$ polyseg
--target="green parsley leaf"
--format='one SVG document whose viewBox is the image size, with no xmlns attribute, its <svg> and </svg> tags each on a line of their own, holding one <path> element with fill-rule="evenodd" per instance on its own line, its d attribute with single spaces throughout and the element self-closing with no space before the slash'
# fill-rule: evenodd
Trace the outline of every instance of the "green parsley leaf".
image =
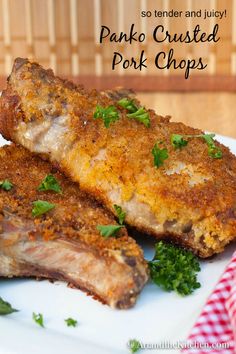
<svg viewBox="0 0 236 354">
<path fill-rule="evenodd" d="M 192 293 L 193 291 L 201 286 L 199 282 L 197 282 L 197 277 L 196 273 L 200 271 L 200 265 L 198 259 L 191 252 L 160 241 L 155 246 L 155 254 L 153 260 L 149 261 L 150 277 L 154 283 L 162 288 L 167 291 L 173 291 L 173 290 L 182 295 L 187 295 Z"/>
<path fill-rule="evenodd" d="M 50 174 L 46 176 L 41 183 L 38 188 L 39 191 L 49 191 L 49 190 L 53 191 L 57 193 L 61 193 L 62 191 L 60 186 L 57 180 L 54 176 Z"/>
<path fill-rule="evenodd" d="M 40 200 L 36 200 L 38 201 L 34 201 L 33 204 L 34 208 L 33 206 L 32 213 L 33 217 L 36 217 L 48 212 L 49 211 L 54 208 L 55 208 L 55 204 L 50 203 L 46 201 Z"/>
<path fill-rule="evenodd" d="M 44 324 L 43 315 L 40 313 L 37 314 L 33 312 L 32 317 L 33 319 L 39 326 L 44 327 Z"/>
<path fill-rule="evenodd" d="M 100 233 L 103 237 L 107 238 L 111 236 L 116 236 L 119 230 L 125 226 L 121 225 L 98 225 L 97 228 Z"/>
<path fill-rule="evenodd" d="M 128 346 L 129 348 L 131 353 L 135 353 L 139 351 L 141 349 L 141 345 L 139 341 L 135 339 L 131 339 L 130 341 L 129 339 Z"/>
<path fill-rule="evenodd" d="M 152 154 L 154 158 L 154 166 L 156 166 L 158 168 L 164 164 L 164 160 L 165 160 L 169 157 L 168 152 L 166 148 L 161 149 L 159 148 L 157 142 L 152 149 Z"/>
<path fill-rule="evenodd" d="M 216 146 L 214 141 L 213 139 L 215 136 L 215 134 L 203 134 L 205 135 L 201 135 L 198 137 L 202 137 L 206 142 L 208 146 L 208 155 L 213 158 L 217 159 L 221 159 L 223 155 L 223 154 L 220 148 Z"/>
<path fill-rule="evenodd" d="M 150 118 L 149 114 L 145 109 L 144 107 L 137 107 L 134 102 L 134 100 L 131 100 L 127 98 L 124 98 L 118 101 L 118 105 L 119 105 L 124 108 L 129 112 L 131 112 L 127 114 L 127 117 L 136 119 L 137 120 L 142 123 L 147 127 L 150 127 Z"/>
<path fill-rule="evenodd" d="M 6 191 L 8 191 L 12 189 L 13 185 L 9 180 L 5 179 L 6 180 L 0 181 L 0 188 L 1 188 Z"/>
<path fill-rule="evenodd" d="M 213 146 L 208 146 L 208 155 L 213 158 L 217 159 L 221 159 L 223 156 L 223 154 L 220 148 L 214 145 L 215 146 L 211 145 Z"/>
<path fill-rule="evenodd" d="M 0 297 L 0 315 L 5 315 L 10 314 L 14 312 L 16 312 L 19 310 L 12 308 L 11 304 L 5 301 Z"/>
<path fill-rule="evenodd" d="M 118 219 L 120 225 L 123 225 L 126 215 L 126 214 L 122 209 L 121 207 L 115 204 L 114 207 L 115 210 L 117 215 Z"/>
<path fill-rule="evenodd" d="M 188 141 L 186 140 L 184 140 L 183 136 L 178 134 L 172 134 L 171 137 L 171 143 L 175 149 L 180 149 L 188 144 Z"/>
<path fill-rule="evenodd" d="M 126 109 L 128 112 L 133 113 L 137 111 L 138 109 L 139 108 L 135 105 L 134 100 L 131 100 L 127 98 L 123 98 L 117 102 L 120 107 L 121 105 L 121 107 Z"/>
<path fill-rule="evenodd" d="M 197 137 L 202 138 L 206 141 L 207 145 L 211 145 L 213 143 L 214 145 L 214 141 L 213 139 L 215 136 L 215 134 L 202 134 L 198 135 L 195 135 L 197 136 L 191 135 L 188 137 Z"/>
<path fill-rule="evenodd" d="M 142 123 L 147 127 L 149 128 L 150 126 L 150 118 L 149 113 L 143 108 L 145 107 L 140 107 L 138 110 L 133 113 L 131 113 L 127 114 L 127 117 L 136 119 L 137 120 Z"/>
<path fill-rule="evenodd" d="M 207 144 L 208 146 L 208 155 L 213 158 L 218 159 L 222 158 L 223 154 L 220 148 L 216 146 L 214 141 L 213 139 L 215 136 L 215 134 L 208 134 L 190 135 L 186 135 L 172 134 L 171 138 L 171 142 L 174 147 L 177 148 L 181 148 L 187 145 L 188 141 L 183 139 L 196 138 L 203 138 Z"/>
<path fill-rule="evenodd" d="M 99 105 L 97 105 L 94 114 L 94 119 L 99 119 L 99 118 L 103 119 L 105 127 L 108 128 L 112 122 L 114 122 L 119 119 L 119 112 L 118 112 L 116 107 L 111 105 L 105 108 Z"/>
<path fill-rule="evenodd" d="M 76 322 L 78 321 L 72 318 L 68 318 L 66 319 L 65 320 L 65 321 L 68 327 L 73 326 L 71 327 L 76 327 L 78 322 Z"/>
</svg>

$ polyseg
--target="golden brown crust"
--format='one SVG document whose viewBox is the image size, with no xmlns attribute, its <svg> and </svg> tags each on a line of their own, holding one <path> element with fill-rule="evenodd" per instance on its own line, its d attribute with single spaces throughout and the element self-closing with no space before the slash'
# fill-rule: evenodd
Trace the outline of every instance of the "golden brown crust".
<svg viewBox="0 0 236 354">
<path fill-rule="evenodd" d="M 24 148 L 11 144 L 0 149 L 0 181 L 7 179 L 11 181 L 14 187 L 9 191 L 5 191 L 0 188 L 0 212 L 6 211 L 19 217 L 25 220 L 31 220 L 34 224 L 34 233 L 29 236 L 34 240 L 34 235 L 41 235 L 46 240 L 50 240 L 58 237 L 72 240 L 79 240 L 94 249 L 96 253 L 107 255 L 107 252 L 113 249 L 118 250 L 125 256 L 142 257 L 142 252 L 133 239 L 128 236 L 125 228 L 120 230 L 117 238 L 111 237 L 107 239 L 101 236 L 96 225 L 117 224 L 112 214 L 80 190 L 78 185 L 65 178 L 59 171 L 47 162 L 42 160 L 38 157 L 33 155 Z M 63 194 L 46 191 L 42 192 L 38 191 L 38 187 L 42 181 L 48 174 L 53 174 L 58 181 L 62 188 Z M 33 201 L 38 200 L 45 200 L 51 203 L 55 204 L 56 208 L 41 216 L 34 218 L 32 215 Z"/>
<path fill-rule="evenodd" d="M 138 295 L 148 279 L 148 268 L 142 251 L 133 239 L 129 237 L 125 228 L 121 229 L 116 237 L 103 238 L 97 229 L 97 225 L 117 224 L 114 217 L 96 201 L 90 198 L 80 190 L 78 184 L 73 183 L 61 174 L 55 167 L 35 156 L 22 147 L 13 144 L 0 148 L 0 181 L 9 180 L 13 185 L 12 189 L 8 191 L 0 188 L 0 260 L 0 275 L 9 276 L 29 276 L 55 279 L 69 282 L 106 303 L 117 308 L 128 308 L 134 305 Z M 39 191 L 38 188 L 42 181 L 49 174 L 53 174 L 62 188 L 62 193 L 56 193 L 52 191 Z M 55 208 L 40 217 L 32 217 L 33 201 L 42 200 L 55 204 Z M 73 258 L 77 259 L 76 267 L 71 266 Z M 101 276 L 103 286 L 98 287 L 98 283 Z M 4 267 L 4 257 L 9 260 Z M 40 258 L 36 255 L 40 251 Z M 39 262 L 45 258 L 44 263 Z M 50 249 L 54 250 L 50 255 Z M 71 253 L 68 257 L 68 249 Z M 8 269 L 10 263 L 12 268 Z"/>
<path fill-rule="evenodd" d="M 7 90 L 2 92 L 2 98 L 0 101 L 0 118 L 1 134 L 6 138 L 4 139 L 10 140 L 11 138 L 12 132 L 14 128 L 17 124 L 17 122 L 15 119 L 16 116 L 12 114 L 12 108 L 14 112 L 16 112 L 16 108 L 20 102 L 20 100 L 19 96 L 15 95 L 15 96 L 11 94 L 10 102 L 8 107 L 8 95 Z M 1 103 L 5 102 L 5 104 Z"/>
</svg>

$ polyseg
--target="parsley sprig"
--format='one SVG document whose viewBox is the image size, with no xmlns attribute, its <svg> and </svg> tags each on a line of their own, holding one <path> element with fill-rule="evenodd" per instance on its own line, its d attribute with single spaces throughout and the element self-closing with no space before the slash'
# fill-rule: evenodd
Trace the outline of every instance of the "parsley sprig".
<svg viewBox="0 0 236 354">
<path fill-rule="evenodd" d="M 115 210 L 117 215 L 119 224 L 122 225 L 124 224 L 124 219 L 125 221 L 126 214 L 120 206 L 115 204 L 114 207 Z"/>
<path fill-rule="evenodd" d="M 0 297 L 0 315 L 6 315 L 10 314 L 14 312 L 17 312 L 18 310 L 13 308 L 10 303 L 9 303 L 5 301 Z"/>
<path fill-rule="evenodd" d="M 153 260 L 149 262 L 150 275 L 153 282 L 167 291 L 173 291 L 173 290 L 182 295 L 187 295 L 192 293 L 196 289 L 200 287 L 200 283 L 197 281 L 197 277 L 196 273 L 200 271 L 200 267 L 198 259 L 191 252 L 160 241 L 155 246 L 155 254 Z"/>
<path fill-rule="evenodd" d="M 119 230 L 125 226 L 123 225 L 99 225 L 98 224 L 97 229 L 104 238 L 107 238 L 111 236 L 116 236 Z"/>
<path fill-rule="evenodd" d="M 196 138 L 200 138 L 204 139 L 208 147 L 208 155 L 213 158 L 218 159 L 222 158 L 223 154 L 221 150 L 218 146 L 216 146 L 214 141 L 213 139 L 215 136 L 215 134 L 206 134 L 192 135 L 188 135 L 172 134 L 171 139 L 172 146 L 176 149 L 181 149 L 188 144 L 188 140 L 185 139 Z"/>
<path fill-rule="evenodd" d="M 55 204 L 50 203 L 46 201 L 40 200 L 38 200 L 33 202 L 33 206 L 32 213 L 33 217 L 41 216 L 42 215 L 46 213 L 52 209 L 55 208 Z"/>
<path fill-rule="evenodd" d="M 134 100 L 131 100 L 127 98 L 123 98 L 117 102 L 120 107 L 121 105 L 121 107 L 126 109 L 129 113 L 133 113 L 137 111 L 138 109 L 138 108 L 134 102 Z"/>
<path fill-rule="evenodd" d="M 171 142 L 172 146 L 176 149 L 181 149 L 188 144 L 188 141 L 184 139 L 183 135 L 176 134 L 172 134 L 171 137 Z"/>
<path fill-rule="evenodd" d="M 150 127 L 150 118 L 149 114 L 145 109 L 144 107 L 137 107 L 133 100 L 130 100 L 126 98 L 124 98 L 118 101 L 118 105 L 125 109 L 129 112 L 127 115 L 128 118 L 132 118 L 142 123 L 147 127 Z"/>
<path fill-rule="evenodd" d="M 6 180 L 0 181 L 0 188 L 6 191 L 8 191 L 12 189 L 13 185 L 9 180 L 5 179 Z"/>
<path fill-rule="evenodd" d="M 149 128 L 150 126 L 150 120 L 149 113 L 143 108 L 145 107 L 140 107 L 136 112 L 127 114 L 127 117 L 136 119 L 137 120 L 142 123 L 147 127 Z"/>
<path fill-rule="evenodd" d="M 217 159 L 221 159 L 223 155 L 222 151 L 219 147 L 215 145 L 215 143 L 213 139 L 215 136 L 215 134 L 207 134 L 203 135 L 198 136 L 202 138 L 206 141 L 206 142 L 208 146 L 208 155 L 213 158 Z"/>
<path fill-rule="evenodd" d="M 141 345 L 140 342 L 136 339 L 130 339 L 128 343 L 128 347 L 129 347 L 131 353 L 135 353 L 137 352 L 141 349 Z"/>
<path fill-rule="evenodd" d="M 44 322 L 43 315 L 41 313 L 35 314 L 37 313 L 33 312 L 32 317 L 35 322 L 36 323 L 40 326 L 44 328 Z"/>
<path fill-rule="evenodd" d="M 164 159 L 165 160 L 169 157 L 168 152 L 166 148 L 161 149 L 158 145 L 158 144 L 157 142 L 152 149 L 152 154 L 154 158 L 154 166 L 158 167 L 157 168 L 161 167 L 164 163 Z M 160 145 L 161 143 L 161 142 L 159 143 Z"/>
<path fill-rule="evenodd" d="M 95 120 L 96 119 L 102 119 L 106 128 L 109 128 L 110 124 L 114 122 L 119 119 L 119 112 L 118 112 L 116 107 L 112 105 L 111 105 L 107 107 L 103 107 L 99 105 L 97 105 L 93 116 Z"/>
<path fill-rule="evenodd" d="M 76 327 L 78 323 L 77 320 L 76 320 L 72 318 L 68 318 L 66 319 L 65 320 L 65 321 L 68 327 Z"/>
<path fill-rule="evenodd" d="M 61 187 L 60 186 L 57 180 L 54 175 L 50 174 L 46 176 L 41 183 L 38 188 L 39 191 L 53 191 L 57 193 L 62 193 Z"/>
<path fill-rule="evenodd" d="M 120 206 L 115 204 L 114 206 L 113 206 L 116 212 L 118 219 L 118 221 L 120 225 L 99 225 L 98 224 L 97 229 L 104 238 L 107 238 L 111 236 L 116 236 L 118 232 L 121 228 L 126 227 L 122 224 L 124 224 L 124 222 L 126 214 L 122 209 Z"/>
</svg>

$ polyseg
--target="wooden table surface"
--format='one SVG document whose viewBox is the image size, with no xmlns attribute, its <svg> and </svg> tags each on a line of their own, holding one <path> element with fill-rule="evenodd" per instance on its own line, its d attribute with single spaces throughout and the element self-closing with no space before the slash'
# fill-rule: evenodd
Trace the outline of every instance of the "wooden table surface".
<svg viewBox="0 0 236 354">
<path fill-rule="evenodd" d="M 145 107 L 153 108 L 158 114 L 165 115 L 171 115 L 173 121 L 180 121 L 190 126 L 202 129 L 202 130 L 215 132 L 219 134 L 236 138 L 236 93 L 228 93 L 224 92 L 210 93 L 200 92 L 202 93 L 138 93 L 138 97 Z"/>
</svg>

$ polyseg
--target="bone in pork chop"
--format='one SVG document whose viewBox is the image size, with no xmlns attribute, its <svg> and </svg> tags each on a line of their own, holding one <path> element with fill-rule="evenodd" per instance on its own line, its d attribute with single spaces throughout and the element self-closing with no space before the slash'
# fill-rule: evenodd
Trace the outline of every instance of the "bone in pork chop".
<svg viewBox="0 0 236 354">
<path fill-rule="evenodd" d="M 157 238 L 167 238 L 189 248 L 202 257 L 207 257 L 223 251 L 225 246 L 236 237 L 236 158 L 227 148 L 215 141 L 215 147 L 222 150 L 222 158 L 213 158 L 209 154 L 209 147 L 204 139 L 196 136 L 204 133 L 181 123 L 170 122 L 169 117 L 162 117 L 149 110 L 150 126 L 127 116 L 127 110 L 118 105 L 115 97 L 110 97 L 94 90 L 89 92 L 55 76 L 51 70 L 45 70 L 41 66 L 26 59 L 17 58 L 1 99 L 0 130 L 5 137 L 22 145 L 33 152 L 42 154 L 50 160 L 57 163 L 60 169 L 74 181 L 79 183 L 81 188 L 100 201 L 114 213 L 113 205 L 118 204 L 125 210 L 127 223 L 141 231 L 151 234 Z M 94 114 L 99 106 L 105 109 L 110 106 L 114 106 L 120 118 L 113 120 L 109 126 L 105 126 L 103 119 L 94 119 Z M 155 166 L 152 151 L 156 143 L 168 150 L 168 157 L 161 166 Z M 185 147 L 177 150 L 171 142 L 172 134 L 193 136 Z M 135 105 L 140 106 L 138 101 Z"/>
<path fill-rule="evenodd" d="M 13 145 L 0 148 L 0 181 L 9 180 L 14 186 L 9 190 L 0 189 L 0 276 L 9 277 L 39 277 L 66 281 L 86 291 L 111 306 L 119 308 L 128 308 L 133 306 L 139 293 L 148 279 L 148 269 L 141 250 L 134 240 L 128 236 L 125 228 L 121 229 L 116 237 L 103 238 L 97 229 L 97 225 L 115 225 L 116 222 L 111 213 L 107 211 L 96 202 L 80 191 L 78 185 L 70 181 L 48 163 L 33 155 L 23 148 Z M 39 191 L 38 187 L 47 174 L 53 174 L 62 189 L 62 193 L 56 193 L 52 191 Z M 42 200 L 55 205 L 53 209 L 42 215 L 37 217 L 32 216 L 33 201 Z"/>
</svg>

